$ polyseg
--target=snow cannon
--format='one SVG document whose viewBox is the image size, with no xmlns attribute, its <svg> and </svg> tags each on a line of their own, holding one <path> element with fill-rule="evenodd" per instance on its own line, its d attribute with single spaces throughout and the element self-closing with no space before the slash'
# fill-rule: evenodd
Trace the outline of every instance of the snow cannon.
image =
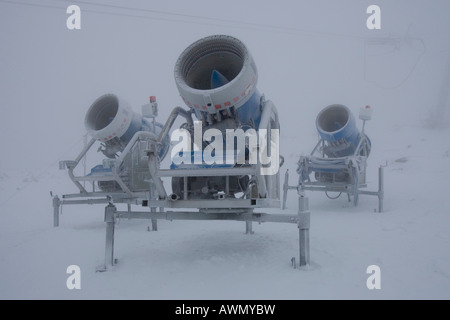
<svg viewBox="0 0 450 320">
<path fill-rule="evenodd" d="M 355 119 L 348 107 L 340 104 L 333 104 L 323 109 L 318 115 L 316 121 L 316 128 L 321 138 L 325 143 L 323 150 L 326 156 L 335 158 L 338 157 L 344 157 L 354 155 L 361 141 L 361 134 L 356 126 Z M 360 116 L 369 111 L 371 107 L 367 107 L 361 110 Z M 367 157 L 370 151 L 370 140 L 366 137 L 368 142 L 367 145 Z"/>
<path fill-rule="evenodd" d="M 113 94 L 104 94 L 94 101 L 88 110 L 85 117 L 85 126 L 89 134 L 94 138 L 102 142 L 105 146 L 100 150 L 109 158 L 115 158 L 118 152 L 122 152 L 126 146 L 131 140 L 136 133 L 140 131 L 151 132 L 157 135 L 161 132 L 162 125 L 156 122 L 150 122 L 141 115 L 133 111 L 128 103 L 117 96 Z M 168 150 L 169 144 L 168 139 L 160 152 L 160 159 L 164 157 Z M 157 105 L 156 101 L 151 101 L 150 105 L 155 109 Z M 147 112 L 145 116 L 154 118 L 155 117 Z M 144 105 L 142 110 L 149 110 L 144 108 L 148 105 Z M 153 96 L 151 99 L 155 99 Z"/>
<path fill-rule="evenodd" d="M 157 220 L 232 220 L 245 222 L 245 234 L 253 234 L 252 223 L 272 222 L 293 224 L 298 228 L 299 258 L 298 267 L 309 266 L 309 238 L 310 216 L 307 198 L 302 195 L 298 200 L 298 211 L 291 214 L 266 213 L 265 208 L 280 208 L 280 169 L 284 161 L 279 149 L 280 123 L 276 106 L 256 89 L 258 75 L 255 64 L 245 45 L 237 39 L 224 35 L 212 35 L 199 40 L 187 46 L 176 61 L 174 71 L 176 86 L 187 107 L 175 106 L 162 126 L 155 121 L 157 113 L 155 98 L 150 97 L 150 104 L 142 106 L 142 116 L 133 112 L 127 103 L 112 94 L 103 95 L 93 103 L 86 114 L 85 125 L 92 137 L 75 159 L 60 162 L 60 169 L 67 169 L 70 178 L 80 191 L 60 196 L 52 194 L 54 226 L 59 226 L 59 217 L 62 205 L 87 204 L 104 204 L 104 219 L 106 223 L 105 262 L 97 271 L 107 271 L 115 265 L 114 251 L 116 223 L 120 220 L 147 219 L 151 221 L 148 231 L 157 231 Z M 86 164 L 86 154 L 95 144 L 101 144 L 100 149 L 107 157 L 88 173 L 85 166 L 83 175 L 75 175 L 74 169 L 80 164 Z M 170 162 L 161 160 L 170 147 Z M 291 258 L 291 264 L 296 267 L 295 258 Z M 117 204 L 126 204 L 124 211 Z M 133 206 L 146 207 L 137 210 Z"/>
<path fill-rule="evenodd" d="M 60 169 L 68 168 L 70 177 L 80 190 L 81 194 L 89 194 L 81 182 L 92 182 L 95 195 L 95 181 L 100 192 L 126 193 L 130 195 L 134 192 L 143 192 L 148 190 L 151 177 L 145 151 L 156 144 L 163 125 L 155 121 L 157 114 L 157 105 L 155 96 L 150 96 L 150 103 L 142 106 L 142 115 L 133 111 L 129 104 L 114 94 L 105 94 L 96 99 L 89 108 L 85 117 L 85 127 L 92 138 L 74 161 L 60 161 Z M 75 176 L 74 170 L 95 142 L 100 142 L 100 147 L 96 150 L 102 152 L 106 157 L 101 163 L 93 167 L 86 176 Z M 167 137 L 158 144 L 157 160 L 161 161 L 165 156 L 170 146 L 169 138 Z"/>
<path fill-rule="evenodd" d="M 180 55 L 175 65 L 174 72 L 175 81 L 180 95 L 185 104 L 189 107 L 189 113 L 195 115 L 203 133 L 211 129 L 222 134 L 223 142 L 221 146 L 224 155 L 217 156 L 221 159 L 213 164 L 207 163 L 203 160 L 194 161 L 202 157 L 208 145 L 203 141 L 197 152 L 192 151 L 186 157 L 192 159 L 189 164 L 178 164 L 172 163 L 171 169 L 208 169 L 214 171 L 226 168 L 236 168 L 244 163 L 238 163 L 237 157 L 249 159 L 250 147 L 238 148 L 233 142 L 234 150 L 227 150 L 228 145 L 226 136 L 230 130 L 249 133 L 252 128 L 255 132 L 261 129 L 279 129 L 278 115 L 275 107 L 271 102 L 267 103 L 256 87 L 258 76 L 256 65 L 247 47 L 239 40 L 233 37 L 225 35 L 213 35 L 201 39 L 188 46 Z M 230 197 L 250 191 L 252 176 L 248 175 L 208 176 L 185 177 L 172 177 L 172 190 L 180 199 L 185 198 L 187 193 L 193 198 L 202 199 L 216 199 L 223 193 Z M 258 191 L 264 198 L 268 193 L 267 183 L 260 177 L 260 184 Z M 274 183 L 278 176 L 266 179 Z M 196 141 L 194 133 L 189 141 Z M 277 192 L 277 188 L 273 187 L 273 197 Z M 186 178 L 188 188 L 184 188 Z M 226 157 L 235 159 L 230 161 Z"/>
<path fill-rule="evenodd" d="M 188 107 L 193 109 L 197 117 L 206 121 L 210 124 L 220 121 L 225 118 L 233 118 L 252 127 L 257 128 L 261 117 L 261 95 L 256 88 L 258 75 L 256 66 L 253 59 L 245 45 L 239 40 L 233 37 L 225 35 L 213 35 L 198 40 L 185 49 L 177 60 L 174 71 L 176 84 L 183 100 Z"/>
<path fill-rule="evenodd" d="M 363 189 L 367 187 L 366 181 L 367 159 L 371 149 L 371 143 L 364 130 L 366 121 L 371 119 L 372 111 L 370 105 L 360 108 L 359 117 L 363 122 L 361 131 L 357 128 L 354 117 L 349 108 L 340 104 L 333 104 L 323 109 L 316 118 L 316 125 L 320 138 L 310 155 L 300 157 L 297 169 L 299 176 L 299 181 L 295 189 L 304 194 L 306 190 L 324 192 L 329 199 L 337 199 L 342 194 L 347 194 L 349 202 L 353 196 L 353 204 L 357 207 L 360 194 L 379 196 L 379 212 L 383 211 L 384 188 L 383 183 L 383 167 L 379 167 L 379 184 L 378 191 L 367 191 Z M 287 183 L 288 174 L 285 178 L 283 201 L 283 208 L 286 204 L 287 191 L 289 187 Z"/>
</svg>

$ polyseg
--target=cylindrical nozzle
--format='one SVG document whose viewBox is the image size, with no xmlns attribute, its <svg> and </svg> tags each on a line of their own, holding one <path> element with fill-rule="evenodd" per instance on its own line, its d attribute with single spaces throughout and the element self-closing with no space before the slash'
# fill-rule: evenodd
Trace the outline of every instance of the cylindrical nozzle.
<svg viewBox="0 0 450 320">
<path fill-rule="evenodd" d="M 107 141 L 117 137 L 128 142 L 132 137 L 135 132 L 139 131 L 142 126 L 142 117 L 132 111 L 131 107 L 124 101 L 115 95 L 113 94 L 105 94 L 94 101 L 87 112 L 85 119 L 85 126 L 88 132 L 94 137 L 101 141 Z"/>
<path fill-rule="evenodd" d="M 177 201 L 179 198 L 177 194 L 173 193 L 169 195 L 169 200 L 173 201 Z"/>
<path fill-rule="evenodd" d="M 330 143 L 331 145 L 336 147 L 333 151 L 334 155 L 341 156 L 347 156 L 353 154 L 359 143 L 360 139 L 360 133 L 356 126 L 354 117 L 348 107 L 338 104 L 333 104 L 323 109 L 318 115 L 316 121 L 316 126 L 321 138 Z"/>
<path fill-rule="evenodd" d="M 85 126 L 88 132 L 96 139 L 105 143 L 106 147 L 103 153 L 109 157 L 114 157 L 115 153 L 124 149 L 125 145 L 129 143 L 137 132 L 141 131 L 152 132 L 158 137 L 162 129 L 162 125 L 157 122 L 150 122 L 143 118 L 141 114 L 134 113 L 128 103 L 113 94 L 105 94 L 96 99 L 87 112 L 85 118 Z M 169 137 L 165 137 L 162 142 L 162 146 L 159 155 L 160 160 L 164 158 L 169 148 Z M 120 141 L 118 144 L 114 138 L 118 138 Z"/>
<path fill-rule="evenodd" d="M 214 114 L 221 110 L 225 110 L 231 107 L 240 108 L 256 93 L 257 71 L 254 61 L 244 44 L 239 40 L 230 36 L 222 35 L 214 35 L 198 40 L 185 49 L 178 59 L 175 66 L 175 80 L 180 94 L 187 106 L 199 111 Z M 257 103 L 259 107 L 259 93 Z"/>
</svg>

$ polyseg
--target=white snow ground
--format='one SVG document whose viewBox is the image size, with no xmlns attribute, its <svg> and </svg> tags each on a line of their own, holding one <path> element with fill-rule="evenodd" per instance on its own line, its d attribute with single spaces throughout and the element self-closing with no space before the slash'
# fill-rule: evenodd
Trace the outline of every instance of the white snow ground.
<svg viewBox="0 0 450 320">
<path fill-rule="evenodd" d="M 104 260 L 105 224 L 103 220 L 103 206 L 64 206 L 60 227 L 52 228 L 52 208 L 49 190 L 68 183 L 63 172 L 53 172 L 38 178 L 28 175 L 2 176 L 2 194 L 13 194 L 13 198 L 3 199 L 0 247 L 0 297 L 4 299 L 268 299 L 448 299 L 450 295 L 450 263 L 449 248 L 450 202 L 445 184 L 450 178 L 450 172 L 441 169 L 449 165 L 450 146 L 445 150 L 431 150 L 429 142 L 439 138 L 444 146 L 449 131 L 436 132 L 418 129 L 414 145 L 394 144 L 382 147 L 375 147 L 374 154 L 390 154 L 385 172 L 386 194 L 384 213 L 375 213 L 377 197 L 362 196 L 360 205 L 356 208 L 349 205 L 344 197 L 337 200 L 329 200 L 321 193 L 310 193 L 311 225 L 311 265 L 309 270 L 293 269 L 290 265 L 291 257 L 296 256 L 298 262 L 298 231 L 295 225 L 270 223 L 254 224 L 254 235 L 245 235 L 245 223 L 230 221 L 159 221 L 158 232 L 147 232 L 148 221 L 122 220 L 116 230 L 115 255 L 120 260 L 113 270 L 101 274 L 94 271 Z M 81 267 L 81 290 L 68 290 L 66 286 L 66 268 L 73 263 Z M 368 290 L 366 268 L 374 264 L 381 268 L 381 290 Z M 296 195 L 293 191 L 289 196 L 287 213 L 296 213 Z M 376 189 L 376 167 L 372 164 L 370 186 Z M 409 128 L 404 128 L 404 134 L 414 132 Z M 386 130 L 385 134 L 395 134 L 395 130 Z"/>
<path fill-rule="evenodd" d="M 332 36 L 314 38 L 227 26 L 205 26 L 193 23 L 180 26 L 175 22 L 111 16 L 95 24 L 87 13 L 84 17 L 82 30 L 77 36 L 55 27 L 66 18 L 65 11 L 0 3 L 2 54 L 2 101 L 1 144 L 9 153 L 2 153 L 0 174 L 0 299 L 450 299 L 450 195 L 448 190 L 450 155 L 448 112 L 440 115 L 444 125 L 433 114 L 445 70 L 446 53 L 450 47 L 448 41 L 448 19 L 440 15 L 449 3 L 438 2 L 425 14 L 426 1 L 402 2 L 409 10 L 389 7 L 389 2 L 383 2 L 385 35 L 391 32 L 403 33 L 412 20 L 416 22 L 409 32 L 426 40 L 427 50 L 412 74 L 405 78 L 421 51 L 413 41 L 397 48 L 395 59 L 374 60 L 368 66 L 373 82 L 366 81 L 360 63 L 361 46 Z M 105 229 L 103 205 L 64 206 L 58 229 L 53 227 L 51 190 L 59 195 L 77 191 L 64 171 L 58 171 L 58 160 L 74 158 L 82 148 L 81 142 L 73 144 L 83 133 L 83 116 L 93 99 L 111 89 L 134 103 L 142 103 L 150 85 L 159 98 L 161 114 L 159 120 L 164 121 L 173 106 L 181 103 L 171 77 L 174 61 L 185 47 L 200 37 L 216 33 L 233 34 L 248 44 L 260 71 L 258 88 L 277 104 L 282 122 L 281 151 L 286 161 L 281 174 L 289 167 L 291 185 L 297 179 L 295 168 L 299 155 L 310 152 L 317 139 L 314 123 L 318 110 L 331 103 L 346 103 L 356 114 L 359 107 L 369 102 L 374 108 L 374 118 L 365 126 L 373 146 L 368 165 L 368 189 L 377 189 L 377 167 L 385 163 L 385 213 L 376 213 L 377 197 L 362 196 L 358 208 L 349 204 L 344 197 L 331 201 L 321 193 L 309 193 L 311 216 L 311 265 L 309 270 L 292 269 L 290 258 L 298 255 L 298 230 L 295 225 L 268 223 L 253 226 L 254 235 L 246 235 L 244 222 L 198 221 L 159 221 L 157 232 L 147 232 L 148 221 L 122 220 L 116 230 L 115 255 L 120 261 L 112 270 L 102 273 L 94 271 L 104 261 Z M 304 29 L 316 28 L 335 33 L 357 33 L 347 10 L 355 12 L 353 7 L 340 8 L 348 23 L 340 29 L 327 26 L 319 14 L 322 7 L 306 2 L 302 4 L 303 13 L 312 10 L 316 15 Z M 68 290 L 66 267 L 76 264 L 81 267 L 81 290 Z M 158 64 L 150 62 L 142 38 L 148 29 L 158 44 Z M 381 290 L 368 290 L 366 268 L 377 264 L 381 270 Z M 117 72 L 106 62 L 92 72 L 92 67 L 103 57 L 94 47 L 111 44 L 109 58 Z M 287 213 L 296 213 L 297 197 L 294 191 L 289 193 Z M 115 37 L 135 50 L 130 52 L 106 41 Z M 196 1 L 199 16 L 217 12 Z M 262 16 L 275 12 L 268 1 L 257 13 Z M 290 10 L 288 6 L 275 15 L 274 25 L 283 23 L 282 17 Z M 389 30 L 389 15 L 399 17 L 396 30 Z M 153 64 L 140 73 L 133 74 L 144 62 Z M 177 12 L 180 7 L 167 8 L 161 3 L 158 8 Z M 39 133 L 36 138 L 27 136 L 30 128 Z M 395 70 L 399 59 L 410 63 Z M 154 66 L 156 75 L 148 80 L 147 74 Z M 70 41 L 61 46 L 63 37 L 69 37 Z M 364 5 L 354 3 L 354 7 L 364 10 Z M 21 131 L 12 119 L 19 119 Z M 40 39 L 45 45 L 35 46 Z M 378 86 L 383 81 L 389 88 Z M 266 210 L 275 213 L 282 210 Z"/>
</svg>

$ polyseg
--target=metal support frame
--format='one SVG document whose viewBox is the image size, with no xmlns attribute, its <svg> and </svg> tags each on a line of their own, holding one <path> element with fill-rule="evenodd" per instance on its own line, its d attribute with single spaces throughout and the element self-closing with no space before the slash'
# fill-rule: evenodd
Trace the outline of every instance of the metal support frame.
<svg viewBox="0 0 450 320">
<path fill-rule="evenodd" d="M 299 184 L 295 186 L 289 186 L 289 173 L 287 169 L 285 176 L 285 180 L 283 185 L 283 189 L 282 210 L 286 209 L 286 206 L 288 190 L 296 190 L 300 194 L 307 190 L 312 191 L 334 192 L 347 193 L 350 201 L 350 194 L 357 198 L 354 198 L 354 205 L 357 206 L 358 204 L 359 195 L 370 195 L 378 197 L 378 212 L 384 212 L 384 167 L 386 166 L 381 165 L 378 170 L 378 191 L 372 191 L 362 190 L 359 188 L 364 188 L 368 186 L 365 184 L 358 184 L 354 185 L 343 183 L 323 183 L 315 182 L 303 183 L 299 182 Z"/>
<path fill-rule="evenodd" d="M 85 157 L 87 153 L 97 140 L 93 137 L 82 150 L 75 160 L 68 160 L 60 161 L 59 165 L 61 169 L 67 168 L 69 177 L 78 188 L 81 194 L 87 196 L 90 194 L 100 194 L 101 192 L 95 192 L 90 193 L 81 185 L 80 181 L 88 181 L 93 183 L 96 181 L 114 181 L 118 183 L 124 193 L 129 197 L 133 197 L 133 193 L 127 186 L 118 173 L 118 169 L 123 162 L 127 154 L 129 154 L 137 142 L 141 140 L 150 141 L 148 140 L 156 141 L 156 136 L 153 132 L 143 131 L 136 132 L 119 157 L 111 168 L 112 169 L 110 174 L 92 176 L 88 175 L 82 176 L 75 176 L 74 171 L 83 157 Z"/>
<path fill-rule="evenodd" d="M 174 109 L 158 137 L 154 133 L 141 131 L 136 133 L 117 159 L 111 163 L 111 173 L 82 176 L 74 176 L 74 170 L 80 161 L 95 142 L 94 138 L 87 144 L 77 158 L 73 161 L 60 161 L 60 168 L 67 168 L 70 177 L 81 193 L 63 195 L 61 200 L 58 196 L 53 197 L 54 217 L 54 227 L 59 226 L 59 211 L 63 205 L 84 204 L 107 204 L 105 211 L 106 232 L 105 241 L 105 263 L 96 270 L 105 272 L 117 263 L 114 257 L 114 237 L 116 220 L 121 218 L 132 219 L 150 219 L 153 231 L 157 231 L 157 220 L 225 220 L 244 221 L 246 226 L 246 234 L 253 234 L 252 223 L 272 222 L 291 223 L 297 224 L 299 229 L 300 266 L 309 265 L 309 235 L 310 215 L 308 209 L 307 199 L 302 196 L 299 202 L 299 212 L 293 215 L 258 213 L 253 210 L 260 208 L 280 208 L 279 175 L 261 175 L 261 163 L 230 168 L 211 168 L 167 169 L 160 169 L 157 155 L 160 151 L 162 141 L 168 134 L 177 116 L 181 115 L 192 125 L 191 113 L 178 107 Z M 144 191 L 134 191 L 127 186 L 119 174 L 119 168 L 136 143 L 142 139 L 148 142 L 148 147 L 145 151 L 148 157 L 148 167 L 151 178 L 149 182 L 149 189 Z M 208 176 L 226 176 L 225 194 L 217 199 L 198 199 L 188 197 L 187 177 L 206 177 Z M 251 189 L 241 199 L 229 195 L 229 176 L 249 175 L 255 181 L 249 185 Z M 259 128 L 271 129 L 273 125 L 278 128 L 278 114 L 276 108 L 271 101 L 263 101 L 264 108 L 261 117 Z M 167 194 L 162 182 L 161 177 L 177 177 L 184 178 L 182 200 Z M 94 181 L 116 181 L 122 189 L 112 192 L 96 191 L 94 187 L 92 192 L 88 192 L 79 181 L 89 181 L 94 186 Z M 147 207 L 148 211 L 131 211 L 131 204 Z M 117 211 L 116 203 L 127 204 L 127 211 Z M 178 211 L 165 211 L 166 207 L 180 210 Z M 197 209 L 197 211 L 184 211 L 187 209 Z"/>
<path fill-rule="evenodd" d="M 99 271 L 106 271 L 116 264 L 117 260 L 114 257 L 114 238 L 115 224 L 117 219 L 149 219 L 153 222 L 159 219 L 170 220 L 224 220 L 245 221 L 246 225 L 246 234 L 253 234 L 252 222 L 256 222 L 260 223 L 267 222 L 292 223 L 297 224 L 299 231 L 299 263 L 300 267 L 310 265 L 309 240 L 310 214 L 308 204 L 308 199 L 303 196 L 299 196 L 299 208 L 297 214 L 271 214 L 254 212 L 253 209 L 248 209 L 244 208 L 239 210 L 235 209 L 205 209 L 197 211 L 169 211 L 163 212 L 149 211 L 118 211 L 116 205 L 109 203 L 105 208 L 106 235 L 105 240 L 105 264 L 96 269 Z"/>
<path fill-rule="evenodd" d="M 283 186 L 283 201 L 282 208 L 286 208 L 287 193 L 289 189 L 296 189 L 299 194 L 307 190 L 312 191 L 333 192 L 346 193 L 350 202 L 353 195 L 353 203 L 356 207 L 359 202 L 359 195 L 373 195 L 378 197 L 379 201 L 378 211 L 383 213 L 384 185 L 384 167 L 380 165 L 378 175 L 378 191 L 367 191 L 362 189 L 368 187 L 365 180 L 366 170 L 366 163 L 370 148 L 370 143 L 364 132 L 364 122 L 360 140 L 353 154 L 346 157 L 336 158 L 328 158 L 324 153 L 325 140 L 320 139 L 309 156 L 301 156 L 298 163 L 299 182 L 297 186 L 289 186 L 288 181 L 289 175 L 287 170 L 285 174 L 285 180 Z M 328 182 L 320 181 L 311 181 L 308 177 L 313 171 L 319 174 L 328 174 L 333 177 L 333 181 Z M 336 173 L 344 173 L 348 174 L 348 181 L 334 181 Z M 304 176 L 305 172 L 308 176 L 307 180 Z M 359 181 L 362 175 L 363 181 Z"/>
<path fill-rule="evenodd" d="M 384 166 L 380 166 L 378 170 L 378 190 L 377 192 L 373 191 L 360 190 L 358 194 L 377 196 L 379 201 L 378 210 L 378 212 L 383 212 L 384 210 L 384 203 L 383 205 L 384 199 Z"/>
</svg>

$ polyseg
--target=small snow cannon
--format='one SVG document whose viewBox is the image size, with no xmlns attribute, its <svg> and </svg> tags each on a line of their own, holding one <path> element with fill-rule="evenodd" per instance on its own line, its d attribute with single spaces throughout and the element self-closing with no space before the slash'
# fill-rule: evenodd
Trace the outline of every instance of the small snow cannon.
<svg viewBox="0 0 450 320">
<path fill-rule="evenodd" d="M 87 112 L 85 119 L 85 127 L 94 140 L 100 141 L 101 145 L 98 150 L 102 152 L 107 158 L 103 163 L 92 168 L 90 173 L 84 178 L 74 179 L 74 183 L 81 180 L 96 181 L 99 189 L 104 192 L 124 192 L 130 194 L 134 192 L 148 190 L 150 176 L 147 163 L 143 156 L 148 144 L 156 140 L 162 129 L 163 125 L 155 121 L 157 113 L 156 97 L 150 97 L 150 104 L 142 106 L 142 115 L 135 113 L 127 102 L 113 94 L 106 94 L 96 99 Z M 158 156 L 160 160 L 164 159 L 169 148 L 169 141 L 168 136 L 162 143 Z M 65 163 L 71 172 L 74 163 Z M 84 188 L 79 190 L 84 193 Z"/>
<path fill-rule="evenodd" d="M 111 158 L 116 158 L 117 154 L 123 151 L 136 133 L 142 131 L 151 132 L 157 136 L 160 132 L 163 126 L 159 123 L 153 121 L 157 113 L 156 97 L 150 97 L 150 105 L 143 105 L 143 115 L 134 112 L 128 103 L 113 94 L 105 94 L 94 101 L 87 112 L 85 118 L 85 127 L 92 137 L 103 143 L 101 150 L 106 157 Z M 161 158 L 167 153 L 168 147 L 167 142 L 162 149 Z M 151 117 L 152 121 L 147 120 Z"/>
<path fill-rule="evenodd" d="M 367 158 L 369 155 L 371 147 L 371 143 L 368 137 L 364 134 L 364 130 L 361 132 L 357 129 L 354 117 L 349 108 L 343 105 L 335 104 L 323 109 L 318 115 L 316 121 L 316 127 L 321 139 L 323 156 L 327 156 L 329 158 L 345 157 L 355 155 L 360 155 Z M 371 109 L 368 105 L 363 111 L 367 114 L 369 120 Z"/>
<path fill-rule="evenodd" d="M 153 230 L 157 230 L 157 219 L 174 220 L 234 220 L 246 222 L 246 233 L 252 233 L 252 222 L 282 222 L 298 224 L 300 234 L 300 265 L 309 265 L 309 214 L 306 198 L 300 197 L 298 214 L 287 215 L 253 212 L 258 208 L 277 208 L 281 207 L 279 169 L 283 163 L 283 158 L 279 153 L 279 121 L 277 107 L 256 89 L 258 74 L 255 63 L 246 46 L 238 39 L 225 35 L 213 35 L 196 41 L 183 51 L 176 62 L 174 70 L 175 81 L 181 98 L 189 109 L 177 107 L 173 109 L 164 125 L 155 121 L 158 111 L 155 97 L 150 97 L 150 103 L 142 106 L 142 115 L 133 112 L 127 103 L 113 94 L 103 95 L 92 104 L 86 114 L 85 125 L 92 138 L 75 160 L 61 162 L 59 167 L 68 169 L 69 176 L 78 188 L 79 193 L 53 197 L 54 225 L 58 226 L 60 206 L 68 204 L 105 204 L 106 238 L 105 265 L 98 270 L 103 271 L 114 264 L 113 251 L 115 221 L 119 218 L 134 219 L 151 219 Z M 74 170 L 95 142 L 101 143 L 99 149 L 105 157 L 102 163 L 92 168 L 90 174 L 75 177 Z M 171 164 L 163 168 L 163 159 L 170 151 Z M 115 205 L 122 203 L 127 205 L 127 211 L 119 211 Z M 88 190 L 81 182 L 92 182 L 92 190 Z M 145 210 L 132 210 L 132 205 L 138 205 Z M 165 211 L 173 207 L 176 211 Z"/>
<path fill-rule="evenodd" d="M 370 105 L 360 109 L 359 117 L 363 122 L 361 132 L 357 129 L 354 117 L 349 108 L 340 104 L 333 104 L 323 109 L 316 118 L 316 126 L 320 139 L 309 156 L 301 156 L 298 162 L 297 172 L 299 176 L 298 186 L 288 187 L 288 172 L 285 178 L 283 208 L 286 204 L 287 190 L 291 188 L 303 193 L 305 190 L 322 191 L 331 199 L 336 199 L 343 193 L 347 193 L 349 201 L 353 198 L 353 204 L 357 207 L 360 194 L 375 195 L 379 197 L 379 211 L 383 211 L 383 166 L 379 171 L 379 188 L 378 192 L 365 191 L 360 189 L 366 187 L 366 174 L 367 162 L 371 149 L 371 142 L 364 130 L 366 121 L 371 119 L 372 111 Z M 338 193 L 338 196 L 330 196 L 331 192 Z"/>
<path fill-rule="evenodd" d="M 150 97 L 150 104 L 142 106 L 143 115 L 135 113 L 127 102 L 113 94 L 105 94 L 95 100 L 88 110 L 85 117 L 85 128 L 92 137 L 75 160 L 60 161 L 60 169 L 68 169 L 70 179 L 75 183 L 81 194 L 66 197 L 104 196 L 111 193 L 123 194 L 129 197 L 135 197 L 138 192 L 143 192 L 149 189 L 150 176 L 147 163 L 143 157 L 148 144 L 155 141 L 164 126 L 154 120 L 157 114 L 157 105 L 155 97 Z M 100 164 L 92 168 L 89 174 L 82 176 L 75 176 L 74 171 L 88 151 L 97 141 L 101 144 L 97 151 L 101 151 L 106 157 Z M 167 138 L 163 143 L 158 158 L 163 159 L 166 155 L 170 144 Z M 92 183 L 91 191 L 86 191 L 85 182 Z"/>
</svg>

